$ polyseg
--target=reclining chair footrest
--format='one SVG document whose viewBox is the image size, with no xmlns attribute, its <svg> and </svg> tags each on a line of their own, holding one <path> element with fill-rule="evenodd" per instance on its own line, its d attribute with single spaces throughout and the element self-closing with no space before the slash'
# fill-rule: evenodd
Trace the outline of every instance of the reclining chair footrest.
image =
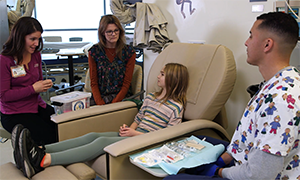
<svg viewBox="0 0 300 180">
<path fill-rule="evenodd" d="M 74 180 L 88 180 L 95 179 L 96 175 L 95 171 L 83 163 L 77 163 L 67 166 L 66 168 L 64 167 L 59 165 L 55 166 L 51 166 L 40 172 L 39 173 L 34 175 L 31 179 L 34 180 L 51 180 L 55 179 Z M 19 169 L 17 169 L 15 165 L 11 162 L 10 162 L 0 166 L 0 179 L 11 180 L 16 180 L 14 179 L 23 180 L 28 180 Z"/>
<path fill-rule="evenodd" d="M 23 175 L 22 171 L 21 171 L 18 169 L 16 167 L 13 163 L 9 162 L 9 163 L 4 164 L 0 166 L 0 179 L 11 180 L 16 180 L 14 179 L 23 180 L 29 180 Z"/>
<path fill-rule="evenodd" d="M 85 164 L 83 163 L 77 163 L 73 164 L 66 166 L 66 169 L 69 171 L 79 179 L 77 180 L 89 180 L 94 179 L 96 178 L 96 174 L 94 170 Z"/>
</svg>

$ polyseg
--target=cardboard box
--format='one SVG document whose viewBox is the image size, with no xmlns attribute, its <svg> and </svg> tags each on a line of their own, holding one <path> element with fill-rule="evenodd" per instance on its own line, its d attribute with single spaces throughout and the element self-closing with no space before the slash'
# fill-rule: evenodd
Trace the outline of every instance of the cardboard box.
<svg viewBox="0 0 300 180">
<path fill-rule="evenodd" d="M 51 103 L 54 107 L 56 115 L 72 111 L 75 111 L 81 109 L 89 108 L 90 104 L 90 101 L 91 93 L 87 92 L 74 91 L 72 92 L 61 95 L 55 96 L 50 98 L 51 102 Z"/>
</svg>

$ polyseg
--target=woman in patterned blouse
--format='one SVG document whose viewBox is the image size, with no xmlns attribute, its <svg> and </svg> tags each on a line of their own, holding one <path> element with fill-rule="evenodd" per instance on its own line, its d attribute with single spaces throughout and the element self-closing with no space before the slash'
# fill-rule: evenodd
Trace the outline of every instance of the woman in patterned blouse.
<svg viewBox="0 0 300 180">
<path fill-rule="evenodd" d="M 89 55 L 88 59 L 90 72 L 91 86 L 93 97 L 96 105 L 101 105 L 118 102 L 125 98 L 130 92 L 130 86 L 135 63 L 136 56 L 135 51 L 133 47 L 125 44 L 125 32 L 121 25 L 119 21 L 115 16 L 111 15 L 106 15 L 101 18 L 98 30 L 98 34 L 99 42 L 90 48 Z"/>
</svg>

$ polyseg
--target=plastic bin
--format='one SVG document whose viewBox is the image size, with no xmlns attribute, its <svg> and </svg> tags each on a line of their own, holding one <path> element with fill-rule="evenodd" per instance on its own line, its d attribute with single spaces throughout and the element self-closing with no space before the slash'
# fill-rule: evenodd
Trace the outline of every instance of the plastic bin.
<svg viewBox="0 0 300 180">
<path fill-rule="evenodd" d="M 81 109 L 89 108 L 90 104 L 90 101 L 91 93 L 87 92 L 74 91 L 72 92 L 61 95 L 55 96 L 50 98 L 51 103 L 53 106 L 55 110 L 56 115 L 72 111 L 75 111 Z"/>
</svg>

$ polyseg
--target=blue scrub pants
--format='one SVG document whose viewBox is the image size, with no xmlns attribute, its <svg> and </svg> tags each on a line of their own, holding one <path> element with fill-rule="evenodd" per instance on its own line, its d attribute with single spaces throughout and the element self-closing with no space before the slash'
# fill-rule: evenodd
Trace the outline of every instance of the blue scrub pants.
<svg viewBox="0 0 300 180">
<path fill-rule="evenodd" d="M 177 175 L 171 175 L 164 178 L 164 180 L 184 180 L 195 179 L 200 180 L 198 179 L 205 180 L 217 179 L 220 180 L 228 180 L 227 178 L 223 178 L 216 176 L 211 176 L 213 177 L 201 175 L 188 174 L 184 173 L 181 173 Z M 197 138 L 202 139 L 205 137 L 206 139 L 204 140 L 214 145 L 221 144 L 223 144 L 226 148 L 229 144 L 230 143 L 222 140 L 221 140 L 209 137 L 203 136 L 197 136 Z M 232 162 L 228 165 L 226 167 L 234 166 L 234 161 L 230 161 Z M 190 173 L 193 171 L 197 172 L 197 167 L 192 169 L 195 169 L 189 172 Z M 199 167 L 200 169 L 200 166 Z"/>
</svg>

